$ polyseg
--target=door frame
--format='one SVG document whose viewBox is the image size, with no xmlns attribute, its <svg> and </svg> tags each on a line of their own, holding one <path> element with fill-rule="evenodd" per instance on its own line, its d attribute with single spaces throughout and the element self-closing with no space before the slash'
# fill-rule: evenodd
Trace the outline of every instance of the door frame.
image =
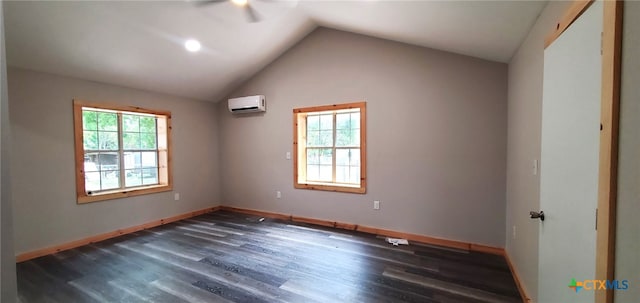
<svg viewBox="0 0 640 303">
<path fill-rule="evenodd" d="M 602 52 L 602 75 L 599 161 L 598 196 L 596 223 L 596 280 L 614 280 L 615 252 L 615 236 L 616 214 L 618 150 L 619 110 L 621 75 L 621 60 L 623 0 L 603 0 L 604 11 L 601 54 Z M 592 4 L 594 0 L 575 0 L 562 17 L 551 34 L 545 39 L 545 49 L 550 45 Z M 595 292 L 595 303 L 613 303 L 614 290 L 609 289 Z"/>
</svg>

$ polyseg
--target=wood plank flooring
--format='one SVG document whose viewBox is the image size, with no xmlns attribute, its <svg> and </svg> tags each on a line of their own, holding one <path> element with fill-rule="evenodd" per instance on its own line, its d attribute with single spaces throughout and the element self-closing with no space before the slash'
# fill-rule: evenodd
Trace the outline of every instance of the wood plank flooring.
<svg viewBox="0 0 640 303">
<path fill-rule="evenodd" d="M 361 233 L 268 219 L 260 221 L 258 217 L 230 212 L 220 211 L 24 262 L 17 264 L 18 292 L 20 302 L 297 302 L 437 302 L 442 303 L 521 302 L 514 280 L 503 257 L 494 255 L 417 244 L 395 247 L 374 236 Z"/>
</svg>

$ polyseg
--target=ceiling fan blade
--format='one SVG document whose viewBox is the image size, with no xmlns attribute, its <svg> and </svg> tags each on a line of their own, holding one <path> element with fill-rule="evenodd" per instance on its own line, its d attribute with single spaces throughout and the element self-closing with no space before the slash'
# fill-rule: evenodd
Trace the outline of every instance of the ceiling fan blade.
<svg viewBox="0 0 640 303">
<path fill-rule="evenodd" d="M 259 22 L 260 20 L 259 14 L 257 12 L 248 2 L 244 8 L 248 18 L 249 22 L 254 23 Z"/>
</svg>

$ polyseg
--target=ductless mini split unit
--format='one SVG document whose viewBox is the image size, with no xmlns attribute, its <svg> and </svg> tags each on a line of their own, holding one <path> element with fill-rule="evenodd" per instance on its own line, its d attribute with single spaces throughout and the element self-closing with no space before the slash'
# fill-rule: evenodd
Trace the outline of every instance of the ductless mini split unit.
<svg viewBox="0 0 640 303">
<path fill-rule="evenodd" d="M 265 95 L 257 95 L 255 96 L 250 96 L 228 99 L 228 105 L 229 111 L 234 114 L 254 113 L 259 112 L 265 112 L 266 110 Z"/>
</svg>

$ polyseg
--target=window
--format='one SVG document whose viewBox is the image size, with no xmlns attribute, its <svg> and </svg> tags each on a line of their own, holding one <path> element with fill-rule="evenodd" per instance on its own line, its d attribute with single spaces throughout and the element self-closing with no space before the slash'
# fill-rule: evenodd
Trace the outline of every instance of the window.
<svg viewBox="0 0 640 303">
<path fill-rule="evenodd" d="M 171 116 L 170 112 L 151 110 L 137 107 L 97 104 L 74 100 L 74 119 L 77 203 L 84 203 L 171 190 L 170 146 Z"/>
<path fill-rule="evenodd" d="M 294 188 L 360 193 L 366 193 L 366 147 L 365 139 L 366 129 L 366 102 L 342 104 L 294 109 L 294 184 Z"/>
</svg>

